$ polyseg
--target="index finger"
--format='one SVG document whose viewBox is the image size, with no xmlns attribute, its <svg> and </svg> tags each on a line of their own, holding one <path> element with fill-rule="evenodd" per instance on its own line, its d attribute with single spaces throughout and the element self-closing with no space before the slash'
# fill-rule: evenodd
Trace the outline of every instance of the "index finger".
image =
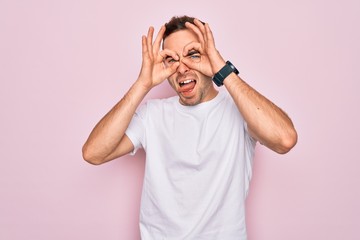
<svg viewBox="0 0 360 240">
<path fill-rule="evenodd" d="M 160 47 L 163 36 L 166 29 L 164 25 L 162 25 L 158 33 L 153 45 L 154 47 L 153 49 L 155 53 L 159 52 Z"/>
<path fill-rule="evenodd" d="M 199 27 L 194 24 L 190 23 L 191 22 L 187 22 L 186 21 L 185 26 L 191 30 L 196 34 L 198 38 L 200 43 L 203 44 L 204 44 L 204 36 L 202 32 L 199 28 Z"/>
<path fill-rule="evenodd" d="M 203 49 L 201 48 L 201 44 L 198 42 L 190 42 L 189 44 L 185 45 L 185 48 L 184 46 L 182 55 L 185 56 L 190 52 L 188 51 L 195 50 L 199 52 L 199 53 L 203 53 Z"/>
</svg>

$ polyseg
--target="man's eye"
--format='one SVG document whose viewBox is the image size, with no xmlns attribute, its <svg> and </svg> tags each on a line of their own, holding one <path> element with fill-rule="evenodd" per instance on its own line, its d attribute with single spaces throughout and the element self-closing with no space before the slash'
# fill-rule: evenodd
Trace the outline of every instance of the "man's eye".
<svg viewBox="0 0 360 240">
<path fill-rule="evenodd" d="M 168 64 L 172 64 L 176 62 L 176 60 L 172 58 L 171 59 L 167 59 L 166 62 Z"/>
<path fill-rule="evenodd" d="M 186 56 L 193 61 L 199 61 L 201 57 L 201 54 L 197 51 L 191 51 L 193 52 L 188 52 L 190 53 Z"/>
<path fill-rule="evenodd" d="M 195 59 L 200 58 L 200 54 L 196 54 L 188 56 L 193 59 Z"/>
<path fill-rule="evenodd" d="M 175 63 L 176 62 L 178 61 L 173 58 L 166 58 L 164 62 L 167 66 L 169 66 Z"/>
</svg>

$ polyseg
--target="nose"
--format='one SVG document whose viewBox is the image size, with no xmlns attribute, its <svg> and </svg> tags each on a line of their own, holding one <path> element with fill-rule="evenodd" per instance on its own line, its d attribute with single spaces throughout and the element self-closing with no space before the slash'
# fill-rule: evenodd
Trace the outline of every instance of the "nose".
<svg viewBox="0 0 360 240">
<path fill-rule="evenodd" d="M 189 68 L 186 64 L 183 63 L 182 58 L 179 62 L 179 66 L 178 67 L 177 72 L 183 75 L 183 74 L 187 73 L 190 69 Z"/>
</svg>

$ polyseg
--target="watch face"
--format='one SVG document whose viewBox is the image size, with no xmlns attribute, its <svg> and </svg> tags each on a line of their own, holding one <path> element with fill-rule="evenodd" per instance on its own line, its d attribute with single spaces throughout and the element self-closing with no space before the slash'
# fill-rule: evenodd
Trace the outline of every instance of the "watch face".
<svg viewBox="0 0 360 240">
<path fill-rule="evenodd" d="M 233 71 L 235 74 L 239 74 L 239 72 L 233 64 L 229 61 L 227 61 L 226 64 L 230 66 L 233 70 Z"/>
</svg>

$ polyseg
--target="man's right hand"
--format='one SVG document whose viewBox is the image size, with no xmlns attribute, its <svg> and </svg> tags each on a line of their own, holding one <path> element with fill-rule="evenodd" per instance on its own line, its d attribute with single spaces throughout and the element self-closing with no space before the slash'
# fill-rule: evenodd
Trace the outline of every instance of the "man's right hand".
<svg viewBox="0 0 360 240">
<path fill-rule="evenodd" d="M 163 35 L 165 31 L 165 26 L 162 26 L 159 31 L 154 43 L 153 40 L 154 27 L 149 27 L 147 36 L 142 36 L 142 65 L 140 73 L 137 81 L 146 89 L 149 90 L 154 87 L 161 83 L 176 71 L 176 70 L 180 63 L 177 62 L 170 66 L 165 66 L 163 62 L 165 56 L 172 56 L 175 60 L 179 58 L 174 52 L 167 50 L 160 51 L 161 43 Z"/>
</svg>

